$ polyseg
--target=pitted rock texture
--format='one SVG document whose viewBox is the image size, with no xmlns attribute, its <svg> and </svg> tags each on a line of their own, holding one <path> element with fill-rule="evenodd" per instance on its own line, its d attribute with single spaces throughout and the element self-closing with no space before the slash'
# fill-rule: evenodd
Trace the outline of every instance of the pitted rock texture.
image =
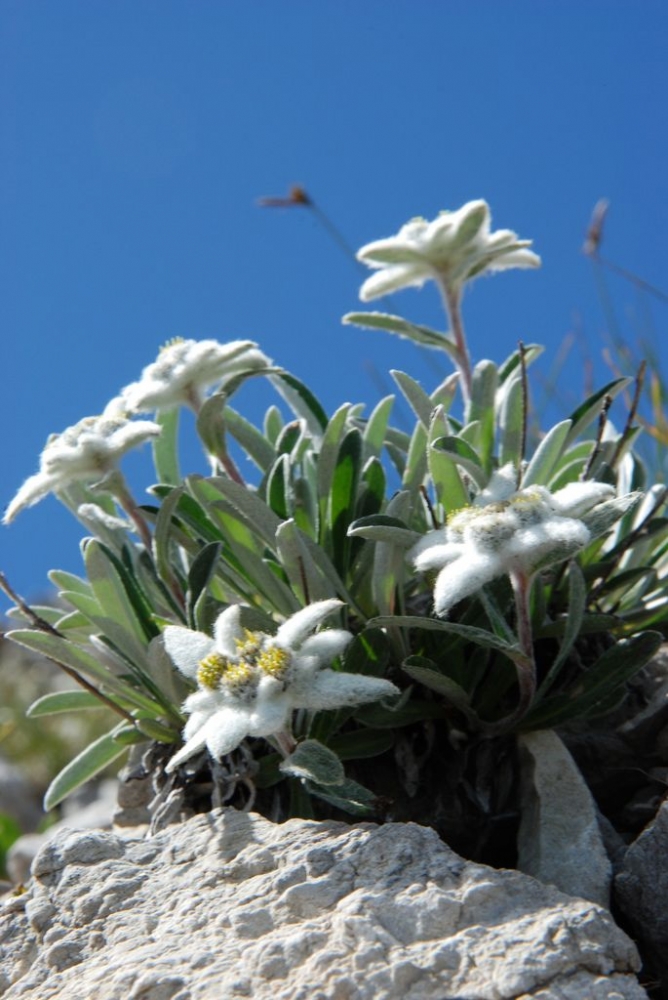
<svg viewBox="0 0 668 1000">
<path fill-rule="evenodd" d="M 292 820 L 278 826 L 256 815 L 225 810 L 195 817 L 146 841 L 126 841 L 110 832 L 63 831 L 34 859 L 32 879 L 25 894 L 8 898 L 0 916 L 0 995 L 6 1000 L 216 1000 L 388 1000 L 395 997 L 404 1000 L 640 1000 L 647 997 L 632 973 L 639 966 L 635 947 L 600 906 L 565 895 L 515 871 L 498 871 L 463 861 L 430 830 L 413 824 L 353 825 Z"/>
<path fill-rule="evenodd" d="M 616 897 L 620 909 L 633 929 L 634 936 L 641 942 L 652 977 L 660 984 L 656 995 L 668 999 L 668 909 L 666 903 L 668 896 L 668 799 L 661 807 L 654 820 L 628 849 L 615 883 Z"/>
</svg>

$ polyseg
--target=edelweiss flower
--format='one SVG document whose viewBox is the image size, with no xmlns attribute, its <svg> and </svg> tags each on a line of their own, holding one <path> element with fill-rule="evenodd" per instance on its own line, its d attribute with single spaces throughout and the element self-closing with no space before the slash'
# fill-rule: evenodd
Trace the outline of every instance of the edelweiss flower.
<svg viewBox="0 0 668 1000">
<path fill-rule="evenodd" d="M 175 339 L 162 348 L 156 361 L 144 368 L 140 380 L 127 386 L 107 407 L 107 412 L 114 413 L 123 412 L 130 414 L 155 410 L 164 410 L 185 404 L 198 411 L 202 401 L 201 396 L 203 390 L 217 383 L 223 385 L 234 376 L 242 372 L 266 367 L 271 363 L 254 342 L 246 340 L 233 341 L 223 344 L 211 339 L 202 341 Z"/>
<path fill-rule="evenodd" d="M 600 503 L 614 496 L 614 488 L 605 484 L 593 482 L 573 483 L 552 494 L 543 486 L 533 486 L 515 491 L 508 467 L 496 473 L 487 489 L 478 496 L 472 505 L 451 514 L 444 529 L 430 532 L 407 553 L 418 571 L 439 570 L 433 595 L 436 614 L 445 615 L 454 604 L 476 592 L 493 579 L 504 574 L 529 578 L 542 567 L 569 558 L 589 543 L 591 531 L 580 518 Z"/>
<path fill-rule="evenodd" d="M 87 417 L 61 433 L 50 437 L 40 457 L 40 471 L 26 480 L 6 510 L 3 520 L 5 524 L 10 523 L 20 511 L 35 504 L 49 493 L 65 489 L 73 482 L 99 482 L 115 470 L 120 459 L 126 452 L 161 433 L 160 425 L 150 421 L 132 421 L 120 416 L 102 416 Z"/>
<path fill-rule="evenodd" d="M 316 627 L 341 606 L 341 601 L 332 599 L 314 603 L 294 614 L 272 635 L 248 631 L 240 626 L 240 605 L 231 606 L 220 614 L 216 622 L 213 637 L 177 626 L 168 626 L 164 632 L 165 649 L 180 671 L 198 683 L 198 690 L 186 699 L 183 710 L 190 715 L 183 732 L 185 746 L 170 760 L 167 770 L 172 770 L 206 746 L 215 759 L 234 750 L 247 736 L 264 737 L 286 733 L 293 709 L 322 710 L 359 704 L 398 694 L 398 689 L 388 680 L 335 671 L 325 666 L 343 651 L 352 638 L 349 632 L 339 629 L 329 629 L 310 635 Z"/>
<path fill-rule="evenodd" d="M 510 229 L 490 233 L 490 209 L 484 200 L 468 202 L 458 211 L 443 211 L 431 223 L 419 217 L 404 225 L 396 236 L 370 243 L 361 248 L 357 255 L 359 260 L 378 271 L 361 286 L 360 299 L 368 301 L 409 286 L 421 286 L 432 277 L 444 287 L 452 290 L 484 272 L 515 268 L 538 267 L 541 262 L 539 256 L 527 249 L 533 241 L 521 240 Z"/>
</svg>

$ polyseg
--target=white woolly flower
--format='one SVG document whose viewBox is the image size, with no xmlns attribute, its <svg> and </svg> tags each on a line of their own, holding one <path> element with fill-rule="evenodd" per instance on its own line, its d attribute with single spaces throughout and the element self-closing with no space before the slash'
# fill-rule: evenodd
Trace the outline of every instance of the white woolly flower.
<svg viewBox="0 0 668 1000">
<path fill-rule="evenodd" d="M 453 605 L 476 592 L 493 579 L 503 574 L 520 575 L 529 579 L 539 568 L 569 558 L 586 546 L 591 538 L 591 531 L 580 518 L 600 503 L 611 499 L 616 492 L 610 485 L 593 482 L 572 483 L 552 495 L 545 487 L 535 485 L 515 491 L 509 466 L 497 472 L 486 489 L 476 499 L 472 505 L 454 512 L 449 517 L 445 528 L 429 532 L 407 554 L 418 571 L 438 570 L 434 591 L 435 613 L 445 616 Z"/>
<path fill-rule="evenodd" d="M 418 217 L 402 227 L 397 235 L 367 244 L 357 254 L 358 259 L 378 271 L 361 286 L 360 299 L 368 301 L 410 286 L 422 286 L 428 279 L 434 279 L 446 288 L 454 289 L 486 271 L 540 266 L 540 257 L 528 249 L 532 241 L 519 239 L 510 229 L 490 232 L 491 216 L 486 201 L 476 199 L 456 211 L 443 211 L 431 223 Z"/>
<path fill-rule="evenodd" d="M 185 746 L 170 760 L 167 770 L 171 770 L 206 747 L 216 760 L 232 751 L 247 737 L 267 737 L 288 731 L 291 713 L 296 709 L 320 710 L 360 704 L 399 694 L 395 685 L 386 680 L 331 670 L 327 665 L 343 651 L 353 637 L 349 632 L 339 629 L 329 629 L 310 635 L 325 619 L 342 606 L 340 601 L 332 599 L 313 603 L 294 614 L 281 625 L 275 635 L 249 631 L 241 626 L 241 606 L 232 605 L 220 614 L 215 624 L 213 637 L 178 626 L 168 626 L 164 631 L 164 643 L 167 653 L 181 672 L 198 683 L 198 690 L 187 698 L 183 707 L 189 718 L 183 732 Z"/>
<path fill-rule="evenodd" d="M 156 361 L 143 368 L 140 380 L 125 387 L 118 396 L 109 403 L 105 412 L 135 414 L 141 412 L 170 409 L 185 404 L 197 410 L 201 404 L 201 394 L 207 388 L 215 384 L 221 387 L 233 377 L 243 372 L 257 370 L 271 365 L 269 360 L 253 341 L 239 340 L 222 344 L 213 339 L 197 341 L 193 340 L 175 339 L 162 348 Z"/>
<path fill-rule="evenodd" d="M 40 471 L 26 480 L 8 506 L 3 519 L 4 524 L 9 523 L 24 509 L 33 505 L 50 493 L 64 490 L 74 482 L 96 483 L 102 480 L 115 470 L 120 459 L 129 450 L 161 434 L 161 427 L 157 424 L 147 420 L 134 421 L 118 416 L 101 415 L 85 418 L 60 434 L 51 435 L 40 457 Z"/>
</svg>

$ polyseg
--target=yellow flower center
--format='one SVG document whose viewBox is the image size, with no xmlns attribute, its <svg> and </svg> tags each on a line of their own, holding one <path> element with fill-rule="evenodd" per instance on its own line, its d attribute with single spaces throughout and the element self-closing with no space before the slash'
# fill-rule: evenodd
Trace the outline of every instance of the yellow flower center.
<svg viewBox="0 0 668 1000">
<path fill-rule="evenodd" d="M 280 647 L 273 645 L 269 645 L 260 654 L 257 658 L 257 665 L 262 671 L 278 680 L 281 680 L 290 664 L 291 658 L 289 651 Z"/>
<path fill-rule="evenodd" d="M 220 654 L 213 652 L 199 662 L 197 674 L 197 680 L 200 685 L 211 689 L 215 689 L 226 672 L 230 664 L 228 660 Z"/>
<path fill-rule="evenodd" d="M 291 652 L 276 645 L 264 644 L 267 637 L 262 633 L 245 629 L 242 637 L 235 639 L 238 659 L 229 659 L 215 650 L 198 663 L 197 680 L 201 686 L 214 690 L 222 686 L 236 690 L 237 695 L 242 695 L 241 688 L 250 685 L 249 691 L 259 682 L 259 671 L 278 680 L 283 680 L 291 662 Z"/>
<path fill-rule="evenodd" d="M 237 663 L 229 660 L 215 651 L 206 657 L 198 664 L 197 680 L 201 686 L 214 690 L 219 687 L 222 681 L 226 686 L 233 688 L 245 685 L 252 677 L 253 665 L 246 662 Z"/>
<path fill-rule="evenodd" d="M 238 653 L 240 659 L 246 662 L 255 664 L 257 655 L 262 650 L 262 634 L 245 629 L 243 637 L 235 639 L 235 643 Z"/>
</svg>

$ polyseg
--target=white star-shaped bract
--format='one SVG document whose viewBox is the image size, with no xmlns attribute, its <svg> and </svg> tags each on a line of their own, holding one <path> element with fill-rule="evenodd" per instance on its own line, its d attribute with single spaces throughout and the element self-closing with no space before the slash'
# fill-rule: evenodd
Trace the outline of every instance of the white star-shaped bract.
<svg viewBox="0 0 668 1000">
<path fill-rule="evenodd" d="M 422 286 L 428 279 L 434 279 L 446 288 L 454 289 L 484 272 L 516 268 L 531 268 L 540 266 L 540 257 L 528 249 L 533 241 L 521 240 L 510 230 L 490 231 L 491 219 L 489 208 L 485 200 L 467 202 L 459 211 L 443 211 L 431 222 L 418 218 L 404 225 L 395 236 L 370 243 L 360 249 L 357 258 L 378 271 L 361 286 L 360 298 L 366 302 L 409 286 Z"/>
<path fill-rule="evenodd" d="M 132 414 L 149 411 L 168 410 L 181 405 L 187 405 L 197 409 L 202 402 L 201 393 L 214 384 L 220 389 L 233 377 L 244 372 L 257 370 L 270 366 L 270 361 L 253 341 L 239 340 L 222 344 L 212 339 L 196 341 L 176 339 L 162 348 L 156 361 L 143 368 L 140 380 L 125 387 L 118 396 L 108 404 L 107 411 L 112 413 L 121 412 Z"/>
<path fill-rule="evenodd" d="M 434 607 L 438 615 L 445 616 L 456 603 L 478 591 L 493 579 L 504 574 L 530 577 L 540 568 L 569 558 L 586 546 L 591 538 L 590 530 L 580 518 L 602 502 L 609 500 L 616 493 L 610 485 L 594 482 L 572 483 L 553 494 L 544 486 L 532 486 L 516 491 L 511 478 L 512 468 L 506 467 L 495 474 L 487 487 L 472 504 L 451 514 L 445 527 L 428 533 L 409 551 L 408 556 L 418 571 L 438 570 L 434 588 Z"/>
<path fill-rule="evenodd" d="M 40 456 L 40 471 L 26 480 L 8 506 L 3 519 L 5 525 L 10 522 L 24 509 L 33 505 L 50 493 L 64 490 L 74 482 L 96 483 L 102 480 L 115 470 L 122 456 L 131 449 L 159 435 L 162 431 L 159 425 L 151 421 L 142 420 L 134 421 L 118 416 L 101 415 L 85 418 L 63 432 L 50 437 Z"/>
<path fill-rule="evenodd" d="M 198 689 L 186 699 L 183 708 L 189 717 L 182 734 L 186 745 L 170 760 L 167 770 L 171 771 L 205 747 L 216 760 L 232 751 L 247 737 L 268 737 L 289 731 L 291 713 L 296 709 L 316 711 L 360 704 L 399 694 L 398 688 L 387 680 L 332 670 L 328 665 L 342 653 L 353 637 L 349 632 L 339 629 L 328 629 L 311 634 L 328 617 L 342 606 L 342 602 L 332 599 L 313 603 L 292 615 L 278 629 L 275 635 L 248 631 L 241 626 L 241 606 L 232 605 L 220 614 L 215 624 L 213 637 L 178 626 L 168 626 L 164 631 L 164 645 L 169 656 L 182 673 L 198 683 Z"/>
</svg>

